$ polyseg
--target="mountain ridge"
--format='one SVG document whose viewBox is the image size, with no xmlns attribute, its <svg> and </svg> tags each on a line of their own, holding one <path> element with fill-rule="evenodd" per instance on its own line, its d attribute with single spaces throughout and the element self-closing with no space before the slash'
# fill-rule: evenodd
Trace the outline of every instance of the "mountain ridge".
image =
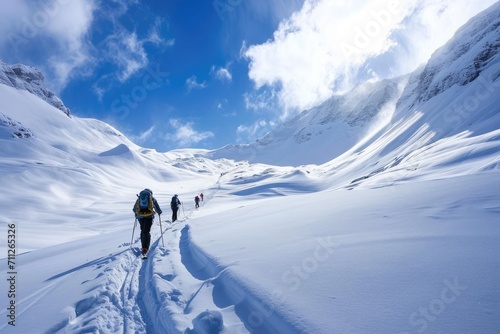
<svg viewBox="0 0 500 334">
<path fill-rule="evenodd" d="M 430 60 L 420 74 L 420 82 L 417 88 L 417 95 L 414 103 L 422 103 L 427 101 L 441 92 L 456 84 L 463 86 L 477 79 L 481 73 L 485 70 L 498 54 L 500 47 L 500 21 L 497 19 L 500 13 L 500 2 L 492 6 L 487 10 L 472 18 L 454 34 L 454 37 L 444 45 L 433 53 Z M 455 67 L 464 62 L 464 57 L 468 64 L 457 71 Z M 500 69 L 491 80 L 494 81 L 500 76 Z M 441 70 L 445 66 L 448 71 Z"/>
<path fill-rule="evenodd" d="M 431 142 L 472 129 L 478 134 L 498 127 L 498 108 L 495 106 L 500 74 L 498 51 L 500 47 L 499 28 L 500 2 L 478 15 L 457 31 L 453 38 L 433 53 L 428 62 L 405 76 L 360 84 L 347 93 L 333 96 L 317 106 L 303 112 L 250 144 L 230 144 L 216 150 L 199 150 L 198 156 L 210 159 L 226 159 L 281 166 L 321 165 L 348 154 L 359 152 L 373 143 L 382 141 L 398 132 L 400 124 L 410 124 L 407 129 L 391 139 L 380 153 L 384 155 L 404 143 L 412 142 L 413 149 L 419 149 Z M 21 90 L 25 90 L 37 96 L 70 116 L 70 112 L 58 98 L 43 87 L 43 74 L 33 68 L 23 65 L 8 66 L 1 62 L 0 83 Z M 11 137 L 27 138 L 38 135 L 28 125 L 30 117 L 18 120 L 14 112 L 0 117 L 0 124 L 12 128 Z M 115 146 L 106 148 L 100 151 L 108 151 L 122 143 L 113 141 Z M 118 131 L 110 130 L 112 134 L 122 136 Z M 468 108 L 468 103 L 477 103 L 472 108 Z M 400 153 L 392 152 L 397 157 L 401 157 Z M 136 146 L 132 151 L 140 150 Z M 298 149 L 302 154 L 295 154 Z"/>
<path fill-rule="evenodd" d="M 70 109 L 65 106 L 61 99 L 52 92 L 46 88 L 43 74 L 35 68 L 30 66 L 21 64 L 9 65 L 5 64 L 0 58 L 0 83 L 18 89 L 25 90 L 39 97 L 48 103 L 65 113 L 69 117 L 71 114 Z"/>
<path fill-rule="evenodd" d="M 210 158 L 230 158 L 246 160 L 250 162 L 274 164 L 285 166 L 289 165 L 294 166 L 309 164 L 320 164 L 328 162 L 353 147 L 367 132 L 373 124 L 381 122 L 383 118 L 387 118 L 388 109 L 394 104 L 401 93 L 401 84 L 407 80 L 407 75 L 396 78 L 364 83 L 355 87 L 348 93 L 331 97 L 317 106 L 304 111 L 290 120 L 285 122 L 251 144 L 237 145 L 231 144 L 216 150 L 211 151 Z M 305 151 L 306 156 L 300 157 L 294 155 L 294 145 L 300 145 L 307 147 Z M 328 146 L 328 150 L 321 152 L 318 148 Z M 266 150 L 272 151 L 266 155 Z"/>
<path fill-rule="evenodd" d="M 414 150 L 432 142 L 467 131 L 472 131 L 476 134 L 486 133 L 499 127 L 498 99 L 500 84 L 500 60 L 498 54 L 500 47 L 500 1 L 489 8 L 472 18 L 455 33 L 454 37 L 434 52 L 429 60 L 411 73 L 399 78 L 382 80 L 371 84 L 360 84 L 348 93 L 338 96 L 333 96 L 318 106 L 304 111 L 293 119 L 282 124 L 253 143 L 244 145 L 229 145 L 211 152 L 212 157 L 243 159 L 255 163 L 269 163 L 276 162 L 280 165 L 299 165 L 328 163 L 348 152 L 359 152 L 359 148 L 391 136 L 399 125 L 411 122 L 407 130 L 398 135 L 401 143 L 413 141 Z M 395 91 L 396 82 L 400 84 L 399 92 L 377 98 L 376 91 Z M 303 156 L 295 155 L 295 144 L 304 146 Z M 332 120 L 337 126 L 333 127 L 323 126 Z M 360 94 L 364 87 L 369 93 Z"/>
<path fill-rule="evenodd" d="M 494 185 L 500 182 L 500 130 L 499 58 L 490 55 L 475 80 L 459 85 L 461 71 L 471 63 L 461 56 L 451 66 L 438 57 L 430 60 L 428 68 L 436 68 L 435 81 L 443 74 L 452 73 L 449 83 L 459 80 L 426 100 L 418 100 L 421 79 L 430 79 L 431 70 L 422 77 L 424 65 L 407 77 L 357 87 L 349 97 L 339 95 L 326 104 L 295 118 L 284 128 L 239 155 L 248 162 L 211 158 L 212 150 L 182 149 L 162 153 L 136 145 L 111 126 L 98 120 L 68 116 L 27 90 L 0 84 L 0 188 L 0 200 L 6 210 L 0 210 L 0 233 L 14 240 L 17 259 L 3 258 L 0 271 L 17 295 L 9 300 L 16 306 L 16 327 L 0 322 L 1 333 L 68 332 L 206 333 L 203 323 L 216 323 L 213 333 L 392 333 L 441 332 L 494 333 L 500 326 L 500 288 L 498 284 L 498 262 L 500 195 Z M 138 190 L 150 187 L 164 212 L 151 228 L 151 242 L 146 263 L 137 258 L 141 235 L 132 208 Z M 281 163 L 291 155 L 297 156 L 296 164 L 320 155 L 329 162 L 319 165 L 280 166 L 257 163 L 264 158 Z M 176 223 L 168 223 L 170 198 L 177 193 L 183 204 Z M 325 138 L 345 139 L 342 149 L 335 153 Z M 29 130 L 32 136 L 9 135 L 19 127 Z M 202 192 L 205 196 L 200 208 L 195 207 L 193 197 Z M 5 254 L 12 243 L 0 242 L 0 253 Z M 12 311 L 4 306 L 0 316 L 7 320 Z M 471 39 L 457 40 L 457 50 Z M 487 38 L 497 39 L 497 30 L 492 30 Z M 499 20 L 495 15 L 479 16 Z"/>
</svg>

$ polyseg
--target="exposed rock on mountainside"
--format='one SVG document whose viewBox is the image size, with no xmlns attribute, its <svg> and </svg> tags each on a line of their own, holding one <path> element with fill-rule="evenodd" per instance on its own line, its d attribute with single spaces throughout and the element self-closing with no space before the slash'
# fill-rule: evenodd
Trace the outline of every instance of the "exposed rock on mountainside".
<svg viewBox="0 0 500 334">
<path fill-rule="evenodd" d="M 456 32 L 455 36 L 447 43 L 433 54 L 430 60 L 420 74 L 418 84 L 412 92 L 415 96 L 413 104 L 425 102 L 446 90 L 454 85 L 464 86 L 477 79 L 484 70 L 498 61 L 500 46 L 500 22 L 497 17 L 500 13 L 500 3 L 498 3 L 489 10 L 480 14 Z M 500 70 L 490 80 L 495 81 L 500 75 Z"/>
<path fill-rule="evenodd" d="M 43 74 L 35 68 L 25 65 L 20 64 L 12 65 L 7 65 L 0 60 L 0 84 L 4 84 L 15 88 L 25 90 L 41 98 L 50 104 L 64 112 L 66 115 L 70 116 L 70 111 L 56 95 L 45 87 Z"/>
<path fill-rule="evenodd" d="M 10 136 L 16 138 L 29 138 L 34 136 L 31 130 L 24 126 L 19 122 L 12 119 L 11 118 L 0 113 L 0 138 L 2 137 L 2 133 L 6 133 Z M 2 132 L 2 129 L 7 130 Z"/>
</svg>

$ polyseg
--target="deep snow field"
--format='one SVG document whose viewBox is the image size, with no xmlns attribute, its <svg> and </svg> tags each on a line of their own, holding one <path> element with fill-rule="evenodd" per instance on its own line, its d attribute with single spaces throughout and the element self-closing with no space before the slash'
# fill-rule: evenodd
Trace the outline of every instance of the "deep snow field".
<svg viewBox="0 0 500 334">
<path fill-rule="evenodd" d="M 204 151 L 182 150 L 161 154 L 135 146 L 101 122 L 68 117 L 29 94 L 1 85 L 0 92 L 17 106 L 31 103 L 51 117 L 35 119 L 27 107 L 11 114 L 40 137 L 20 140 L 2 139 L 11 149 L 2 151 L 2 189 L 10 189 L 3 197 L 1 240 L 15 234 L 16 257 L 9 260 L 7 244 L 2 240 L 0 261 L 2 302 L 0 332 L 5 333 L 435 333 L 496 333 L 500 328 L 500 276 L 500 206 L 498 156 L 498 133 L 488 133 L 489 138 L 461 136 L 445 139 L 392 166 L 360 178 L 367 163 L 358 152 L 345 155 L 327 164 L 284 167 L 204 158 Z M 152 246 L 147 260 L 138 259 L 139 235 L 135 228 L 132 207 L 137 192 L 146 187 L 151 188 L 163 209 L 161 237 L 158 216 L 152 230 Z M 170 224 L 169 200 L 176 192 L 183 203 L 179 221 Z M 365 157 L 376 157 L 380 144 L 363 148 Z M 194 196 L 202 191 L 206 198 L 199 209 L 194 209 Z M 100 138 L 100 153 L 86 136 L 87 131 Z M 53 131 L 53 124 L 71 134 L 63 137 Z"/>
<path fill-rule="evenodd" d="M 500 194 L 490 185 L 500 180 L 498 170 L 473 175 L 395 184 L 389 187 L 369 187 L 350 190 L 344 188 L 320 190 L 318 179 L 311 180 L 307 173 L 286 173 L 255 165 L 251 174 L 245 164 L 225 173 L 187 180 L 176 188 L 184 203 L 179 222 L 169 224 L 168 195 L 158 183 L 155 193 L 164 211 L 162 218 L 163 236 L 157 219 L 152 231 L 152 245 L 149 258 L 144 261 L 137 257 L 139 243 L 137 231 L 130 246 L 134 220 L 130 205 L 124 201 L 100 210 L 100 218 L 89 221 L 89 229 L 81 225 L 84 210 L 66 218 L 68 222 L 79 221 L 80 230 L 72 230 L 67 242 L 22 253 L 16 256 L 16 327 L 9 326 L 5 320 L 8 313 L 3 306 L 1 331 L 8 333 L 182 333 L 203 323 L 200 319 L 212 319 L 212 333 L 292 333 L 296 332 L 313 333 L 495 333 L 500 326 L 499 250 L 500 244 Z M 35 241 L 43 237 L 57 243 L 65 237 L 50 238 L 51 222 L 41 218 L 31 224 L 41 224 L 47 233 L 34 235 L 22 219 L 15 222 L 18 250 L 40 245 Z M 205 200 L 199 209 L 194 209 L 193 194 L 204 191 Z M 6 259 L 0 261 L 3 277 L 8 277 Z M 4 279 L 1 291 L 7 292 Z M 100 225 L 105 232 L 98 232 Z"/>
<path fill-rule="evenodd" d="M 98 120 L 78 118 L 53 106 L 28 91 L 0 83 L 0 329 L 0 333 L 286 333 L 473 333 L 500 334 L 500 83 L 499 30 L 500 2 L 459 29 L 454 39 L 435 52 L 427 64 L 406 77 L 397 79 L 397 90 L 383 96 L 383 101 L 352 106 L 352 102 L 363 98 L 357 90 L 303 114 L 254 145 L 230 145 L 219 150 L 183 149 L 162 153 L 135 145 L 116 129 Z M 164 213 L 154 221 L 149 258 L 141 261 L 139 233 L 132 210 L 137 195 L 143 188 L 151 188 Z M 183 203 L 178 222 L 170 223 L 170 198 L 177 193 Z M 342 110 L 331 110 L 340 101 L 349 106 L 349 118 L 364 121 L 348 127 Z M 395 82 L 378 82 L 368 88 L 380 92 Z M 194 197 L 202 192 L 206 196 L 200 208 L 194 208 Z M 366 107 L 380 114 L 367 117 L 363 113 Z"/>
</svg>

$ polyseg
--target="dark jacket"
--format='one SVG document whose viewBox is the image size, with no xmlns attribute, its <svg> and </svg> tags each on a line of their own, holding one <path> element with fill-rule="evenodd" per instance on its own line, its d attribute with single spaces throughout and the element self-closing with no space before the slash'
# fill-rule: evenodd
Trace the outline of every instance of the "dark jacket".
<svg viewBox="0 0 500 334">
<path fill-rule="evenodd" d="M 179 199 L 177 198 L 179 197 L 174 196 L 173 198 L 172 196 L 171 204 L 171 208 L 173 209 L 177 209 L 180 204 L 181 206 L 181 203 Z"/>
</svg>

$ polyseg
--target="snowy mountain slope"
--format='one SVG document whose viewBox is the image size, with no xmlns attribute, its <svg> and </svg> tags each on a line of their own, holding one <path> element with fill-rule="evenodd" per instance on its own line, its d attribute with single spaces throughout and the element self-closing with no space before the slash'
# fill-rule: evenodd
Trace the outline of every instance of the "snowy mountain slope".
<svg viewBox="0 0 500 334">
<path fill-rule="evenodd" d="M 56 95 L 45 87 L 44 82 L 44 77 L 42 73 L 36 69 L 32 67 L 20 64 L 12 65 L 6 65 L 0 58 L 0 84 L 4 84 L 18 89 L 25 90 L 39 97 L 55 107 L 59 109 L 69 116 L 70 115 L 70 111 Z"/>
<path fill-rule="evenodd" d="M 466 26 L 459 30 L 453 39 L 434 53 L 427 65 L 414 73 L 410 78 L 406 88 L 398 102 L 391 122 L 379 131 L 361 141 L 341 157 L 330 162 L 331 172 L 338 177 L 344 173 L 353 175 L 353 184 L 373 182 L 375 177 L 383 178 L 389 173 L 396 173 L 400 176 L 391 176 L 390 179 L 413 180 L 413 171 L 420 170 L 419 177 L 428 174 L 436 178 L 439 172 L 445 175 L 462 175 L 479 171 L 499 168 L 500 160 L 499 132 L 500 126 L 500 58 L 492 46 L 500 42 L 500 2 L 472 20 Z M 471 77 L 471 66 L 476 69 Z M 359 174 L 355 178 L 353 172 Z"/>
<path fill-rule="evenodd" d="M 500 273 L 498 260 L 499 224 L 498 193 L 488 185 L 499 181 L 499 172 L 495 171 L 478 176 L 429 181 L 371 190 L 343 191 L 326 191 L 305 196 L 279 197 L 260 203 L 242 205 L 236 210 L 229 210 L 193 219 L 189 224 L 189 237 L 195 249 L 202 249 L 206 266 L 217 268 L 220 276 L 214 284 L 214 300 L 220 300 L 219 307 L 233 306 L 242 310 L 239 314 L 247 330 L 256 333 L 400 333 L 433 332 L 468 333 L 472 332 L 495 333 L 500 327 L 497 317 L 499 310 L 495 302 L 500 292 L 495 283 Z M 445 290 L 448 299 L 435 301 L 450 282 L 460 287 L 454 295 Z M 430 310 L 428 319 L 419 309 Z M 450 192 L 458 195 L 450 198 Z"/>
<path fill-rule="evenodd" d="M 23 212 L 24 225 L 33 233 L 33 237 L 26 238 L 21 250 L 25 251 L 59 243 L 58 235 L 69 236 L 69 240 L 116 228 L 103 224 L 103 216 L 115 212 L 131 211 L 131 201 L 135 201 L 135 193 L 146 187 L 167 191 L 172 195 L 176 192 L 182 193 L 178 183 L 186 178 L 199 177 L 209 183 L 233 163 L 228 161 L 216 162 L 200 158 L 192 159 L 190 169 L 186 166 L 176 167 L 174 163 L 177 158 L 174 153 L 164 154 L 138 147 L 114 128 L 98 120 L 68 117 L 57 109 L 29 92 L 0 84 L 0 98 L 2 105 L 0 112 L 0 156 L 3 188 L 10 191 L 1 202 L 10 207 L 18 207 L 22 202 L 29 208 Z M 0 213 L 1 221 L 19 221 L 20 214 L 17 210 L 8 210 Z M 78 218 L 71 215 L 75 210 L 85 210 Z M 199 171 L 208 166 L 215 166 L 200 176 Z M 40 221 L 46 222 L 52 227 L 48 229 Z M 4 254 L 5 244 L 1 244 L 0 249 Z M 194 154 L 185 153 L 186 160 Z M 221 170 L 212 173 L 216 167 Z"/>
<path fill-rule="evenodd" d="M 428 99 L 419 99 L 425 69 L 435 68 L 434 77 L 461 72 L 481 51 L 479 46 L 499 36 L 494 27 L 500 16 L 498 3 L 468 23 L 454 38 L 453 48 L 474 50 L 447 63 L 437 55 L 409 78 L 402 96 L 387 113 L 391 116 L 340 156 L 324 164 L 289 167 L 207 158 L 207 150 L 179 150 L 163 154 L 136 146 L 118 132 L 100 121 L 70 118 L 30 93 L 0 84 L 1 119 L 5 120 L 0 128 L 0 187 L 9 191 L 0 193 L 0 200 L 6 209 L 0 213 L 0 276 L 0 290 L 9 297 L 0 301 L 1 333 L 405 333 L 498 333 L 500 329 L 499 282 L 500 198 L 497 188 L 500 181 L 497 56 L 491 56 L 474 80 L 444 87 Z M 161 238 L 158 216 L 152 230 L 152 243 L 148 260 L 142 261 L 135 256 L 140 243 L 131 208 L 137 192 L 146 186 L 152 188 L 163 210 Z M 165 221 L 171 215 L 168 204 L 172 193 L 178 193 L 183 203 L 179 221 L 172 225 Z M 16 258 L 7 259 L 7 235 L 16 235 Z M 32 136 L 13 136 L 10 130 L 21 126 L 29 130 Z M 195 210 L 193 197 L 202 191 L 206 197 L 200 208 Z M 307 146 L 295 145 L 294 154 L 300 156 Z M 278 147 L 268 146 L 265 154 L 271 155 Z M 315 118 L 332 120 L 318 111 Z"/>
<path fill-rule="evenodd" d="M 355 144 L 374 127 L 389 118 L 394 109 L 394 105 L 402 91 L 406 77 L 360 85 L 344 95 L 333 96 L 318 106 L 303 112 L 291 120 L 286 122 L 251 145 L 230 145 L 214 151 L 209 155 L 213 158 L 225 157 L 237 160 L 243 160 L 285 166 L 289 165 L 294 166 L 306 164 L 321 164 L 329 161 L 351 148 Z M 301 155 L 295 154 L 298 146 L 300 150 Z"/>
<path fill-rule="evenodd" d="M 498 52 L 500 48 L 500 24 L 497 19 L 499 3 L 497 3 L 488 11 L 481 13 L 456 32 L 454 38 L 432 55 L 432 60 L 425 67 L 420 76 L 418 85 L 413 93 L 415 101 L 410 103 L 424 102 L 455 85 L 463 86 L 479 78 L 481 73 L 498 62 Z M 494 82 L 500 75 L 500 71 L 495 70 L 485 83 Z"/>
<path fill-rule="evenodd" d="M 361 85 L 345 95 L 334 96 L 317 107 L 302 113 L 250 145 L 231 145 L 212 152 L 212 157 L 225 157 L 256 162 L 296 166 L 308 164 L 321 164 L 332 160 L 346 151 L 361 150 L 373 141 L 387 137 L 399 129 L 400 124 L 405 124 L 415 117 L 420 117 L 391 146 L 399 146 L 410 140 L 421 141 L 422 147 L 431 139 L 435 141 L 467 131 L 477 135 L 498 129 L 498 100 L 500 84 L 500 70 L 498 66 L 498 52 L 500 44 L 500 29 L 498 20 L 500 3 L 496 3 L 487 11 L 480 14 L 457 32 L 452 40 L 434 53 L 429 61 L 407 77 Z M 404 153 L 390 152 L 393 157 Z M 300 154 L 296 154 L 296 147 L 300 147 Z M 377 131 L 384 125 L 386 131 Z M 366 145 L 359 145 L 360 140 Z"/>
<path fill-rule="evenodd" d="M 165 247 L 160 238 L 158 222 L 153 229 L 153 243 L 148 261 L 142 263 L 128 247 L 133 223 L 127 213 L 108 215 L 106 223 L 122 227 L 110 232 L 18 256 L 18 313 L 16 329 L 0 324 L 3 333 L 67 333 L 88 332 L 111 333 L 182 333 L 195 327 L 196 319 L 215 318 L 214 328 L 221 322 L 225 333 L 315 333 L 378 332 L 413 333 L 421 332 L 494 333 L 500 328 L 498 320 L 500 291 L 497 286 L 500 270 L 496 251 L 500 236 L 498 221 L 500 196 L 490 184 L 500 181 L 500 175 L 497 170 L 471 176 L 411 183 L 378 189 L 334 190 L 298 195 L 301 186 L 264 197 L 257 193 L 248 196 L 232 195 L 240 189 L 238 184 L 229 185 L 224 181 L 225 175 L 206 192 L 207 200 L 198 211 L 187 204 L 179 222 L 171 226 L 163 222 Z M 256 181 L 255 186 L 272 189 L 276 186 L 273 177 Z M 185 186 L 196 189 L 199 185 L 192 181 Z M 4 258 L 0 263 L 3 271 L 7 262 Z M 139 245 L 137 235 L 133 247 Z M 40 275 L 28 275 L 36 270 Z"/>
<path fill-rule="evenodd" d="M 28 129 L 19 122 L 12 119 L 0 113 L 0 138 L 10 138 L 14 137 L 23 138 L 28 138 L 34 136 L 30 129 Z"/>
</svg>

